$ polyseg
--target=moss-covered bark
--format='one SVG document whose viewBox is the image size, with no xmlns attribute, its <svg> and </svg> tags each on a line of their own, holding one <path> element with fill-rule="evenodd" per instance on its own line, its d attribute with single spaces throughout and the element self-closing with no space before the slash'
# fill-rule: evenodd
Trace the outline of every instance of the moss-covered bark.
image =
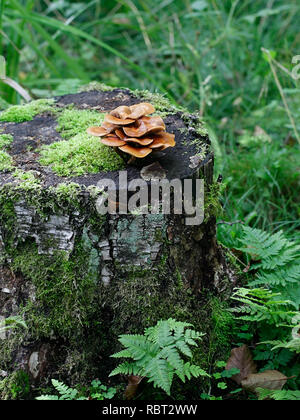
<svg viewBox="0 0 300 420">
<path fill-rule="evenodd" d="M 216 242 L 215 231 L 215 214 L 218 209 L 218 184 L 213 184 L 213 157 L 209 150 L 209 142 L 197 119 L 172 108 L 168 123 L 176 133 L 178 146 L 174 159 L 180 166 L 182 177 L 200 177 L 206 180 L 205 221 L 199 226 L 185 226 L 184 216 L 160 215 L 115 215 L 99 216 L 94 203 L 100 193 L 96 183 L 104 175 L 100 173 L 61 179 L 50 169 L 41 166 L 38 155 L 32 164 L 18 160 L 23 146 L 32 141 L 36 145 L 36 141 L 20 135 L 20 124 L 3 126 L 6 131 L 15 132 L 10 153 L 16 163 L 15 169 L 0 173 L 0 265 L 0 316 L 22 316 L 29 328 L 12 330 L 1 342 L 0 374 L 6 376 L 0 383 L 0 395 L 4 398 L 26 398 L 36 386 L 46 386 L 50 377 L 60 378 L 72 385 L 99 377 L 105 378 L 114 366 L 114 361 L 108 356 L 118 349 L 118 334 L 141 332 L 161 319 L 171 317 L 192 322 L 196 329 L 208 333 L 195 357 L 205 369 L 216 358 L 223 358 L 228 350 L 231 318 L 226 311 L 220 291 L 228 288 L 232 274 Z M 69 107 L 71 101 L 76 102 L 77 112 L 87 113 L 86 101 L 91 104 L 100 97 L 107 108 L 113 98 L 113 106 L 128 100 L 137 102 L 133 92 L 108 90 L 100 94 L 95 91 L 58 98 L 59 107 Z M 73 137 L 72 125 L 61 121 L 58 130 L 51 119 L 50 127 L 39 128 L 40 142 L 49 145 L 64 143 L 58 133 Z M 32 385 L 25 396 L 19 389 L 19 383 L 27 381 Z M 139 176 L 139 168 L 127 168 L 131 177 Z M 167 112 L 167 104 L 161 99 L 159 112 Z M 145 92 L 140 98 L 151 100 Z M 197 163 L 189 167 L 192 156 Z M 176 173 L 176 168 L 170 167 L 170 172 Z"/>
</svg>

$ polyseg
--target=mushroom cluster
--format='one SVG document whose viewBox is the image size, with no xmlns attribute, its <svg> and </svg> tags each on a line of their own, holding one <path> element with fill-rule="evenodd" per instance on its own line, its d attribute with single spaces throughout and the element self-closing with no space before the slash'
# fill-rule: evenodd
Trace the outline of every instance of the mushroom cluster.
<svg viewBox="0 0 300 420">
<path fill-rule="evenodd" d="M 163 120 L 160 116 L 147 116 L 155 112 L 155 108 L 149 103 L 142 103 L 130 106 L 122 106 L 118 107 L 105 116 L 104 122 L 101 127 L 94 126 L 87 129 L 88 134 L 100 137 L 103 144 L 109 146 L 114 147 L 118 153 L 123 152 L 132 156 L 132 159 L 145 157 L 154 151 L 158 151 L 165 150 L 166 148 L 175 146 L 175 135 L 166 132 L 166 127 Z"/>
</svg>

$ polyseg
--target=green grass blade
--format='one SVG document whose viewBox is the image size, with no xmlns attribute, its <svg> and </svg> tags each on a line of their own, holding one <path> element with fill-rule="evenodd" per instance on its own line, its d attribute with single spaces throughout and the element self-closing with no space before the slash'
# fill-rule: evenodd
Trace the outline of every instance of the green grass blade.
<svg viewBox="0 0 300 420">
<path fill-rule="evenodd" d="M 55 75 L 60 76 L 60 73 L 54 65 L 48 59 L 42 52 L 38 44 L 34 43 L 31 39 L 30 35 L 28 35 L 29 32 L 20 29 L 18 23 L 17 23 L 10 19 L 6 16 L 4 16 L 4 22 L 6 23 L 12 28 L 20 35 L 22 35 L 23 39 L 26 43 L 41 59 L 46 65 Z"/>
<path fill-rule="evenodd" d="M 77 61 L 71 58 L 61 46 L 57 42 L 53 40 L 52 36 L 48 34 L 48 32 L 37 22 L 39 21 L 32 18 L 33 13 L 29 12 L 25 8 L 20 5 L 18 1 L 14 0 L 11 0 L 11 6 L 12 4 L 16 11 L 17 9 L 21 15 L 26 21 L 31 23 L 34 28 L 56 53 L 59 57 L 63 59 L 69 67 L 69 70 L 75 74 L 80 79 L 88 81 L 86 73 L 77 62 Z"/>
<path fill-rule="evenodd" d="M 36 22 L 46 26 L 61 30 L 63 32 L 75 35 L 77 37 L 82 38 L 91 42 L 94 44 L 99 46 L 114 55 L 118 57 L 125 62 L 134 70 L 145 77 L 148 80 L 162 92 L 168 96 L 170 100 L 174 102 L 173 97 L 147 72 L 140 67 L 127 57 L 115 49 L 104 42 L 73 26 L 68 26 L 61 22 L 51 18 L 42 16 L 35 13 L 30 13 L 30 15 L 26 15 L 26 19 L 34 24 Z"/>
</svg>

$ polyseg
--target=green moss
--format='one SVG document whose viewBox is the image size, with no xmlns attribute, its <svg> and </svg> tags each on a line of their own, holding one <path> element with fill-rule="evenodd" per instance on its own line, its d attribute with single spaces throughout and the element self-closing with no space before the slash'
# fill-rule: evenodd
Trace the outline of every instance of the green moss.
<svg viewBox="0 0 300 420">
<path fill-rule="evenodd" d="M 188 145 L 192 144 L 196 150 L 196 154 L 200 159 L 204 159 L 208 153 L 210 148 L 206 140 L 202 139 L 208 137 L 208 130 L 204 121 L 200 117 L 200 116 L 196 114 L 192 114 L 185 112 L 182 117 L 188 127 L 193 128 L 195 133 L 198 135 L 194 140 L 190 141 L 190 139 L 185 140 L 184 145 Z M 186 129 L 181 130 L 182 134 L 186 134 Z"/>
<path fill-rule="evenodd" d="M 13 249 L 15 230 L 15 225 L 16 217 L 15 213 L 14 204 L 12 200 L 4 193 L 2 187 L 0 197 L 0 206 L 1 210 L 0 215 L 0 220 L 2 241 L 6 244 L 1 251 L 0 256 L 0 263 L 3 264 L 5 260 L 5 252 L 9 252 L 12 247 Z"/>
<path fill-rule="evenodd" d="M 97 137 L 91 136 L 86 133 L 87 128 L 94 125 L 101 125 L 104 119 L 104 114 L 94 111 L 71 109 L 64 109 L 58 117 L 58 124 L 57 131 L 61 133 L 62 137 L 66 138 L 66 141 L 56 142 L 43 147 L 40 152 L 41 156 L 40 163 L 46 166 L 50 166 L 55 173 L 61 176 L 69 176 L 82 175 L 88 173 L 95 173 L 102 171 L 118 170 L 124 168 L 124 162 L 120 157 L 113 149 L 103 145 Z"/>
<path fill-rule="evenodd" d="M 206 125 L 204 121 L 199 117 L 195 127 L 197 134 L 198 134 L 202 137 L 207 137 L 208 135 L 208 130 Z"/>
<path fill-rule="evenodd" d="M 13 136 L 9 134 L 0 134 L 0 148 L 6 148 L 10 146 L 13 141 Z"/>
<path fill-rule="evenodd" d="M 103 83 L 95 81 L 93 81 L 79 88 L 78 92 L 87 92 L 91 91 L 96 90 L 104 92 L 107 91 L 111 91 L 115 89 L 116 88 L 107 85 Z"/>
<path fill-rule="evenodd" d="M 57 131 L 60 132 L 61 136 L 66 139 L 70 139 L 78 134 L 85 134 L 88 127 L 96 125 L 96 126 L 100 126 L 104 120 L 104 114 L 96 111 L 72 109 L 68 108 L 62 111 L 59 115 L 57 120 L 58 122 Z"/>
<path fill-rule="evenodd" d="M 170 114 L 175 113 L 179 111 L 183 111 L 185 110 L 181 107 L 173 105 L 166 97 L 161 94 L 157 93 L 152 93 L 147 90 L 135 90 L 131 92 L 142 101 L 149 102 L 156 108 L 156 113 L 161 116 L 164 117 Z M 96 90 L 104 92 L 111 91 L 117 88 L 115 88 L 96 81 L 92 82 L 79 88 L 79 92 L 86 92 Z M 123 89 L 128 89 L 127 87 Z"/>
<path fill-rule="evenodd" d="M 39 255 L 35 243 L 27 242 L 18 247 L 13 253 L 12 270 L 19 272 L 35 286 L 35 299 L 28 302 L 23 309 L 27 325 L 32 336 L 40 339 L 54 335 L 71 339 L 75 339 L 81 333 L 81 329 L 88 324 L 90 316 L 95 311 L 96 283 L 95 274 L 88 271 L 89 250 L 79 244 L 70 259 L 64 252 L 58 252 L 53 255 Z"/>
<path fill-rule="evenodd" d="M 12 176 L 19 180 L 23 181 L 27 181 L 26 182 L 19 185 L 22 189 L 25 185 L 30 185 L 28 184 L 35 185 L 39 185 L 40 183 L 41 182 L 37 179 L 34 171 L 30 171 L 30 170 L 25 172 L 25 171 L 18 169 L 16 169 L 12 174 Z"/>
<path fill-rule="evenodd" d="M 65 202 L 73 203 L 78 202 L 78 198 L 79 194 L 82 189 L 82 188 L 79 184 L 75 183 L 59 183 L 55 188 L 51 187 L 50 186 L 50 191 L 53 191 L 55 195 L 57 198 L 58 202 Z"/>
<path fill-rule="evenodd" d="M 210 333 L 210 351 L 211 357 L 218 358 L 223 360 L 226 355 L 230 353 L 231 345 L 231 341 L 233 330 L 234 322 L 234 318 L 232 314 L 229 310 L 229 305 L 225 301 L 221 301 L 219 298 L 212 296 L 210 300 L 209 304 L 211 308 L 211 319 L 212 329 Z"/>
<path fill-rule="evenodd" d="M 13 214 L 14 205 L 21 200 L 25 200 L 29 207 L 33 207 L 41 218 L 47 218 L 49 214 L 64 214 L 67 212 L 71 213 L 79 210 L 82 205 L 82 199 L 84 202 L 84 197 L 81 193 L 83 188 L 75 183 L 64 183 L 60 184 L 56 187 L 50 187 L 45 189 L 41 180 L 36 177 L 35 171 L 24 172 L 18 169 L 11 174 L 16 178 L 16 182 L 3 185 L 0 190 L 0 202 L 2 214 L 0 216 L 0 224 L 6 228 L 10 222 L 8 216 Z M 6 218 L 2 220 L 1 216 L 5 216 L 2 209 L 9 205 L 10 211 Z M 90 206 L 93 206 L 93 201 L 98 197 L 95 195 L 90 202 Z"/>
<path fill-rule="evenodd" d="M 40 99 L 28 103 L 23 105 L 10 106 L 7 110 L 3 111 L 0 115 L 0 121 L 13 122 L 18 123 L 31 120 L 37 115 L 41 113 L 49 111 L 53 111 L 53 107 L 54 99 L 47 100 L 49 99 Z"/>
<path fill-rule="evenodd" d="M 19 370 L 14 372 L 6 378 L 0 381 L 0 400 L 20 400 L 25 399 L 29 397 L 30 389 L 29 377 L 27 373 L 23 370 Z"/>
<path fill-rule="evenodd" d="M 167 98 L 162 95 L 158 93 L 154 93 L 150 92 L 147 90 L 136 90 L 132 93 L 142 101 L 143 101 L 151 103 L 155 108 L 156 110 L 156 114 L 161 116 L 163 118 L 167 116 L 168 115 L 173 114 L 180 111 L 185 111 L 184 108 L 177 106 L 173 105 Z"/>
<path fill-rule="evenodd" d="M 204 200 L 204 220 L 205 224 L 211 217 L 217 217 L 221 215 L 223 211 L 223 210 L 220 199 L 224 186 L 224 185 L 218 182 L 214 182 L 206 188 Z"/>
<path fill-rule="evenodd" d="M 101 171 L 110 171 L 122 169 L 124 167 L 124 163 L 122 159 L 113 149 L 102 144 L 97 137 L 92 136 L 85 134 L 79 134 L 67 141 L 55 142 L 48 146 L 44 146 L 41 150 L 41 154 L 40 163 L 46 166 L 50 166 L 55 173 L 61 176 L 71 176 L 82 175 L 88 173 L 97 173 Z"/>
<path fill-rule="evenodd" d="M 7 153 L 7 152 L 0 150 L 0 171 L 9 170 L 11 170 L 12 169 L 14 165 L 12 157 Z"/>
<path fill-rule="evenodd" d="M 107 348 L 103 351 L 108 354 L 112 346 L 117 346 L 116 340 L 119 334 L 129 334 L 142 333 L 145 327 L 153 326 L 159 320 L 171 317 L 181 321 L 191 322 L 197 330 L 205 333 L 204 339 L 194 353 L 194 362 L 209 372 L 216 360 L 226 360 L 230 347 L 232 324 L 232 315 L 226 311 L 227 305 L 216 297 L 212 295 L 207 291 L 203 291 L 201 295 L 196 296 L 192 290 L 184 284 L 179 273 L 175 269 L 173 277 L 169 275 L 169 270 L 165 265 L 164 257 L 155 270 L 143 270 L 134 266 L 131 271 L 120 275 L 120 281 L 110 285 L 109 290 L 103 289 L 103 300 L 109 308 L 113 308 L 112 318 L 110 322 L 111 328 L 106 342 Z M 198 399 L 206 379 L 192 381 L 183 388 L 181 383 L 174 384 L 174 395 L 192 395 Z"/>
</svg>

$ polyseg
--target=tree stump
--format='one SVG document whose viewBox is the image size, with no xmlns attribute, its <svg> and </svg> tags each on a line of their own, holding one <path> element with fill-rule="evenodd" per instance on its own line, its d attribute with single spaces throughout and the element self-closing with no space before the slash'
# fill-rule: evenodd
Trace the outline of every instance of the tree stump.
<svg viewBox="0 0 300 420">
<path fill-rule="evenodd" d="M 21 327 L 10 330 L 1 340 L 0 371 L 3 377 L 2 398 L 9 397 L 11 384 L 21 380 L 25 374 L 33 384 L 45 383 L 52 377 L 66 379 L 69 384 L 107 375 L 114 364 L 108 357 L 117 347 L 117 334 L 140 332 L 160 319 L 171 317 L 192 322 L 198 328 L 210 333 L 214 327 L 212 313 L 222 306 L 220 294 L 230 283 L 232 274 L 216 241 L 216 224 L 215 213 L 218 207 L 218 184 L 213 181 L 213 155 L 207 133 L 197 115 L 178 110 L 162 97 L 145 92 L 134 92 L 124 89 L 110 89 L 93 85 L 78 93 L 57 97 L 50 101 L 36 101 L 22 107 L 13 107 L 0 114 L 0 168 L 0 199 L 1 205 L 0 228 L 0 314 L 3 319 L 13 316 L 21 316 L 27 324 L 27 329 Z M 86 127 L 96 124 L 99 114 L 107 112 L 121 105 L 131 105 L 146 101 L 152 103 L 165 121 L 168 132 L 175 134 L 176 146 L 138 161 L 136 165 L 123 167 L 119 160 L 108 161 L 108 165 L 121 165 L 119 170 L 101 170 L 96 149 L 90 148 L 91 137 L 86 134 Z M 205 209 L 203 222 L 199 225 L 186 225 L 186 215 L 170 214 L 113 214 L 99 215 L 96 202 L 103 193 L 96 187 L 103 178 L 113 180 L 119 189 L 119 171 L 127 171 L 128 180 L 146 179 L 149 184 L 152 176 L 165 177 L 169 180 L 203 179 L 205 183 Z M 102 154 L 116 153 L 108 147 Z M 215 352 L 221 351 L 216 340 Z M 203 356 L 207 350 L 201 349 Z"/>
</svg>

